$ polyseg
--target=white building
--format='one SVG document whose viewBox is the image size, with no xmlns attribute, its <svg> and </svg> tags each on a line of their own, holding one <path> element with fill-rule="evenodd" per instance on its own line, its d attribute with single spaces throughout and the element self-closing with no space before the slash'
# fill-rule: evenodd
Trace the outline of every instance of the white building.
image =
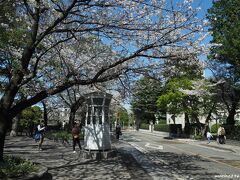
<svg viewBox="0 0 240 180">
<path fill-rule="evenodd" d="M 185 125 L 185 115 L 183 113 L 174 116 L 173 114 L 168 114 L 167 112 L 166 117 L 166 123 L 169 124 L 180 124 L 182 125 L 182 129 L 184 129 Z M 227 113 L 223 111 L 218 113 L 218 117 L 216 114 L 212 114 L 211 119 L 209 122 L 209 126 L 210 128 L 213 124 L 220 123 L 225 123 L 226 118 L 228 113 Z M 208 115 L 204 115 L 202 116 L 198 116 L 200 123 L 206 124 L 205 123 L 207 116 Z M 236 123 L 237 125 L 240 121 L 240 109 L 235 116 Z"/>
</svg>

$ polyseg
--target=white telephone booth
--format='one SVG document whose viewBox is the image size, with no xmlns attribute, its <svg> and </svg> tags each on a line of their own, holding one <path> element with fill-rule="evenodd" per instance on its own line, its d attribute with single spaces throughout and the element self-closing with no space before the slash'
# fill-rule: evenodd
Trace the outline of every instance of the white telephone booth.
<svg viewBox="0 0 240 180">
<path fill-rule="evenodd" d="M 99 150 L 97 151 L 106 150 L 110 150 L 111 148 L 110 132 L 109 113 L 109 106 L 112 96 L 113 95 L 105 93 L 99 92 L 92 92 L 94 93 L 89 93 L 87 96 L 87 112 L 86 116 L 85 127 L 84 144 L 85 150 Z"/>
</svg>

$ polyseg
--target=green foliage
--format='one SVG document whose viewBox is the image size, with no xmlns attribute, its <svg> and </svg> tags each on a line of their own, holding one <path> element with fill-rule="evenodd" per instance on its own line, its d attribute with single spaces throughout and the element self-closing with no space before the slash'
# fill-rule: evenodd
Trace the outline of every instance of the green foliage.
<svg viewBox="0 0 240 180">
<path fill-rule="evenodd" d="M 4 156 L 4 162 L 0 164 L 0 178 L 12 178 L 17 177 L 28 174 L 37 170 L 37 167 L 32 162 L 16 157 Z"/>
<path fill-rule="evenodd" d="M 162 94 L 162 84 L 161 82 L 147 77 L 143 77 L 142 79 L 138 80 L 136 84 L 134 86 L 133 94 L 131 105 L 133 111 L 136 116 L 137 114 L 141 121 L 144 121 L 144 119 L 147 124 L 149 120 L 154 121 L 155 119 L 154 114 L 156 114 L 158 110 L 156 103 L 158 96 Z"/>
<path fill-rule="evenodd" d="M 211 133 L 217 133 L 218 129 L 220 126 L 220 124 L 213 124 L 211 127 Z"/>
<path fill-rule="evenodd" d="M 160 119 L 158 122 L 158 124 L 166 124 L 166 119 Z"/>
<path fill-rule="evenodd" d="M 239 52 L 240 44 L 240 38 L 239 34 L 240 28 L 240 1 L 238 0 L 219 0 L 217 1 L 213 1 L 213 5 L 208 11 L 208 18 L 210 22 L 211 26 L 210 31 L 212 31 L 213 32 L 212 37 L 213 35 L 212 43 L 217 43 L 221 44 L 221 46 L 213 47 L 211 50 L 212 58 L 214 58 L 216 53 L 218 55 L 217 59 L 223 62 L 226 62 L 230 64 L 239 66 L 240 64 L 240 50 Z"/>
<path fill-rule="evenodd" d="M 71 133 L 70 133 L 66 131 L 60 131 L 56 132 L 52 132 L 48 134 L 48 136 L 50 139 L 59 140 L 68 140 L 72 139 L 72 137 Z"/>
<path fill-rule="evenodd" d="M 56 132 L 51 132 L 48 134 L 48 138 L 51 139 L 62 141 L 67 141 L 72 139 L 72 134 L 70 132 L 64 131 L 58 131 Z M 81 131 L 80 135 L 80 139 L 83 139 L 84 136 Z"/>
<path fill-rule="evenodd" d="M 197 140 L 203 140 L 205 138 L 201 135 L 194 135 L 194 139 Z"/>
<path fill-rule="evenodd" d="M 239 88 L 240 70 L 240 38 L 239 34 L 240 28 L 240 0 L 219 0 L 213 2 L 213 6 L 208 10 L 208 17 L 210 24 L 210 29 L 209 29 L 212 33 L 212 39 L 211 43 L 221 44 L 218 46 L 212 46 L 211 51 L 209 58 L 213 63 L 217 64 L 217 69 L 215 67 L 213 68 L 217 70 L 214 72 L 218 79 L 224 79 L 226 84 L 231 85 L 226 89 L 221 87 L 221 99 L 224 99 L 224 104 L 228 107 L 232 107 L 231 112 L 236 110 L 240 100 L 239 96 L 240 94 Z M 226 121 L 227 124 L 233 124 L 235 123 L 233 114 L 229 115 Z"/>
<path fill-rule="evenodd" d="M 166 84 L 165 88 L 165 92 L 167 92 L 158 97 L 157 104 L 158 107 L 163 109 L 163 108 L 167 111 L 172 114 L 178 114 L 184 111 L 186 111 L 185 112 L 189 110 L 187 106 L 186 105 L 189 99 L 188 100 L 188 96 L 179 91 L 179 89 L 191 89 L 192 84 L 190 80 L 186 78 L 179 79 L 175 78 L 174 78 Z"/>
<path fill-rule="evenodd" d="M 26 23 L 21 20 L 22 19 L 18 17 L 17 6 L 13 7 L 13 4 L 15 4 L 15 1 L 11 0 L 7 0 L 9 1 L 5 1 L 1 2 L 0 22 L 5 25 L 2 26 L 1 24 L 0 29 L 0 48 L 5 48 L 6 44 L 10 44 L 14 46 L 24 47 L 24 44 L 31 39 L 30 34 L 31 33 L 27 30 L 27 26 Z M 18 63 L 14 60 L 11 65 L 14 66 Z M 11 20 L 8 19 L 11 17 Z M 6 55 L 8 54 L 5 51 Z M 5 50 L 8 51 L 8 49 Z"/>
<path fill-rule="evenodd" d="M 35 124 L 37 124 L 39 120 L 40 120 L 42 116 L 42 112 L 40 107 L 38 106 L 35 106 L 27 108 L 26 109 L 22 111 L 20 118 L 20 126 L 26 128 L 29 122 L 30 121 L 31 121 Z"/>
<path fill-rule="evenodd" d="M 121 108 L 119 112 L 120 123 L 122 124 L 123 122 L 126 126 L 128 124 L 129 120 L 129 118 L 127 110 L 125 108 Z"/>
<path fill-rule="evenodd" d="M 169 132 L 169 125 L 167 124 L 155 124 L 154 127 L 155 132 L 156 131 Z"/>
<path fill-rule="evenodd" d="M 240 126 L 229 125 L 227 124 L 223 124 L 223 126 L 225 129 L 226 134 L 225 134 L 227 138 L 227 139 L 238 140 L 239 142 L 240 138 L 240 133 L 239 135 L 240 130 Z"/>
<path fill-rule="evenodd" d="M 141 123 L 140 125 L 140 129 L 147 129 L 148 131 L 149 127 L 149 124 Z"/>
</svg>

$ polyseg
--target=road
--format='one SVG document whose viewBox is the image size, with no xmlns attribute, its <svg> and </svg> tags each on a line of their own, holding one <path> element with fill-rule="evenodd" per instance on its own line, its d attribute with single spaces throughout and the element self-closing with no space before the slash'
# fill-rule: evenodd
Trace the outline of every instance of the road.
<svg viewBox="0 0 240 180">
<path fill-rule="evenodd" d="M 156 136 L 134 131 L 126 131 L 122 138 L 122 142 L 126 142 L 131 145 L 135 147 L 138 151 L 132 149 L 132 153 L 137 160 L 153 179 L 213 179 L 240 179 L 240 168 L 237 167 L 240 163 L 240 155 L 230 150 L 218 149 L 207 145 L 206 142 L 199 143 L 191 142 L 191 141 L 187 143 L 176 140 L 165 139 L 162 137 Z"/>
</svg>

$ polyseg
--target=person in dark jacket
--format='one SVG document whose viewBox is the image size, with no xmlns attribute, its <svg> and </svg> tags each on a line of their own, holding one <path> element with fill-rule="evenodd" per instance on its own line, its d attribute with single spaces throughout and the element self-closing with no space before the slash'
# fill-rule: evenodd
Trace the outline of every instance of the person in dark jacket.
<svg viewBox="0 0 240 180">
<path fill-rule="evenodd" d="M 119 139 L 120 135 L 122 134 L 121 130 L 121 126 L 118 124 L 117 123 L 116 130 L 116 139 L 120 140 Z"/>
<path fill-rule="evenodd" d="M 74 127 L 72 129 L 73 145 L 73 153 L 76 153 L 75 148 L 76 144 L 78 144 L 80 151 L 82 148 L 81 147 L 79 133 L 80 135 L 80 129 L 78 123 L 74 122 Z"/>
</svg>

